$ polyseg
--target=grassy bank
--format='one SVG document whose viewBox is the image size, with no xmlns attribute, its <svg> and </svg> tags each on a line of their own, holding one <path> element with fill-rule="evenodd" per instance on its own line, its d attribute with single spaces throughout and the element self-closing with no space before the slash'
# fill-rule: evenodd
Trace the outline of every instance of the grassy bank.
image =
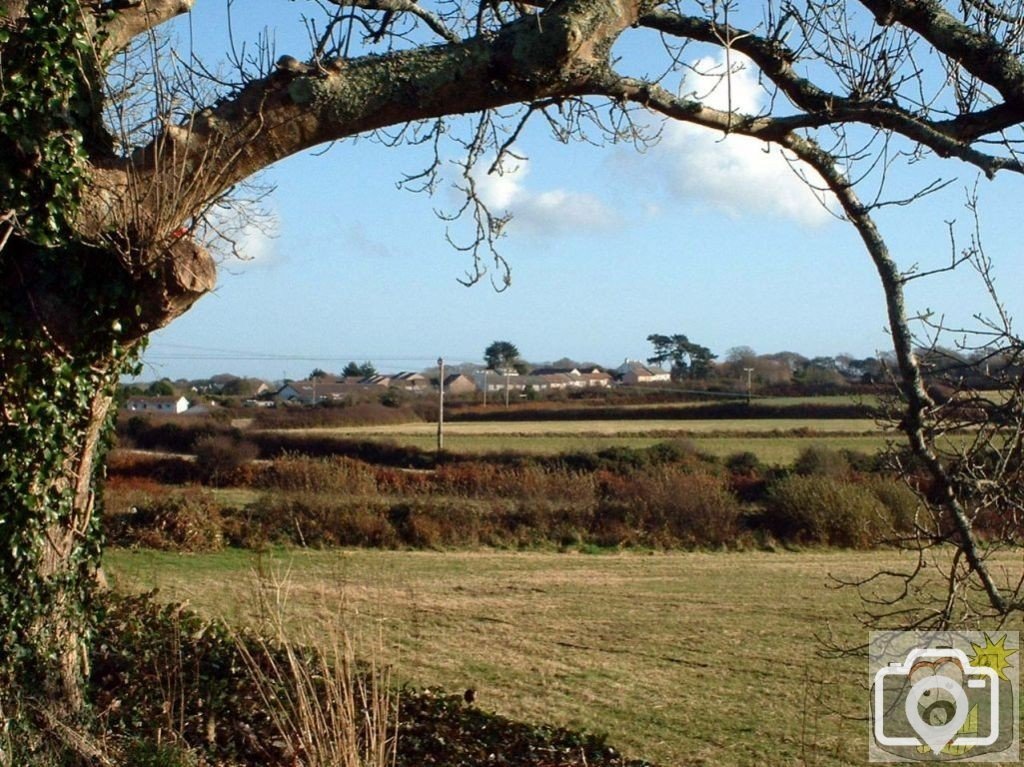
<svg viewBox="0 0 1024 767">
<path fill-rule="evenodd" d="M 394 664 L 397 677 L 421 685 L 439 684 L 456 691 L 476 687 L 479 706 L 527 721 L 543 721 L 603 732 L 629 755 L 651 759 L 665 765 L 850 764 L 866 760 L 862 662 L 820 658 L 818 636 L 832 632 L 845 643 L 862 643 L 867 637 L 852 615 L 859 604 L 853 592 L 829 590 L 829 575 L 861 576 L 898 563 L 896 554 L 836 552 L 712 554 L 626 554 L 602 555 L 471 552 L 291 551 L 259 556 L 233 550 L 203 555 L 116 551 L 106 554 L 106 567 L 117 587 L 128 591 L 160 587 L 162 599 L 188 601 L 196 610 L 240 624 L 260 621 L 257 570 L 278 587 L 263 591 L 264 598 L 280 598 L 295 630 L 308 636 L 338 621 L 366 637 L 382 636 L 386 660 Z"/>
</svg>

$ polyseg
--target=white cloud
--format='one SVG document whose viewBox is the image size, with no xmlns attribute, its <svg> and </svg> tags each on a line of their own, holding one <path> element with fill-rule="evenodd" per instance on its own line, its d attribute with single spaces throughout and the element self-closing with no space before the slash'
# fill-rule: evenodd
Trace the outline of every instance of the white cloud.
<svg viewBox="0 0 1024 767">
<path fill-rule="evenodd" d="M 693 62 L 681 88 L 684 97 L 695 99 L 712 108 L 725 111 L 731 107 L 734 111 L 750 114 L 756 113 L 762 108 L 764 92 L 754 75 L 755 69 L 751 61 L 744 56 L 733 52 L 730 57 L 731 75 L 723 54 L 723 58 L 704 57 Z"/>
<path fill-rule="evenodd" d="M 273 258 L 276 252 L 275 237 L 272 232 L 266 226 L 249 223 L 244 226 L 237 240 L 237 252 L 245 261 L 261 263 L 269 261 Z"/>
<path fill-rule="evenodd" d="M 223 266 L 230 269 L 244 268 L 248 266 L 272 263 L 278 254 L 275 243 L 279 223 L 276 211 L 265 207 L 239 200 L 230 206 L 213 208 L 205 214 L 203 227 L 200 232 L 207 246 Z"/>
<path fill-rule="evenodd" d="M 618 218 L 615 212 L 595 195 L 559 188 L 538 192 L 530 191 L 525 184 L 529 169 L 527 160 L 509 162 L 500 172 L 476 175 L 477 193 L 486 205 L 498 214 L 507 211 L 514 216 L 510 228 L 518 228 L 536 235 L 566 234 L 603 231 L 615 225 Z"/>
<path fill-rule="evenodd" d="M 831 220 L 831 215 L 820 203 L 820 193 L 808 186 L 794 171 L 786 157 L 779 148 L 742 136 L 723 134 L 682 122 L 670 122 L 665 127 L 662 142 L 653 153 L 660 159 L 664 158 L 667 165 L 667 181 L 671 192 L 681 198 L 707 204 L 737 218 L 751 212 L 788 218 L 806 226 L 819 226 Z M 705 58 L 697 61 L 683 83 L 681 91 L 685 97 L 697 99 L 711 107 L 724 110 L 729 108 L 747 114 L 757 114 L 762 108 L 764 94 L 757 81 L 753 65 L 743 57 L 733 54 L 731 75 L 727 77 L 724 61 Z"/>
</svg>

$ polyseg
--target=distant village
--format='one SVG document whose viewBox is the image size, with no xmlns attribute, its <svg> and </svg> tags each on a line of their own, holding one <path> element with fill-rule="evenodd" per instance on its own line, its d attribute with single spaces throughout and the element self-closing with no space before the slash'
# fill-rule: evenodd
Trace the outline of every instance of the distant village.
<svg viewBox="0 0 1024 767">
<path fill-rule="evenodd" d="M 305 406 L 361 401 L 386 392 L 417 395 L 438 391 L 438 376 L 419 372 L 377 373 L 367 376 L 341 376 L 321 372 L 304 380 L 292 380 L 276 384 L 255 379 L 246 379 L 227 374 L 215 376 L 207 381 L 163 381 L 129 393 L 124 406 L 129 411 L 168 414 L 183 414 L 199 400 L 222 397 L 240 397 L 245 407 Z M 564 390 L 621 385 L 640 385 L 671 382 L 671 373 L 658 366 L 627 360 L 622 366 L 611 371 L 595 366 L 573 367 L 538 367 L 523 373 L 511 367 L 503 371 L 485 370 L 450 373 L 443 378 L 445 395 L 460 396 L 487 395 L 495 398 L 533 396 Z M 169 394 L 152 393 L 169 389 L 176 390 Z"/>
<path fill-rule="evenodd" d="M 874 358 L 859 360 L 845 355 L 810 359 L 791 352 L 759 356 L 745 346 L 730 352 L 725 361 L 713 365 L 698 381 L 676 362 L 669 370 L 653 362 L 628 359 L 613 369 L 594 364 L 579 364 L 567 359 L 534 368 L 521 362 L 492 370 L 473 364 L 459 365 L 440 380 L 439 369 L 378 373 L 371 363 L 350 363 L 340 375 L 316 369 L 303 380 L 265 381 L 225 373 L 201 380 L 160 381 L 123 387 L 123 408 L 131 412 L 171 415 L 208 412 L 222 403 L 257 408 L 330 406 L 377 400 L 392 405 L 412 397 L 436 394 L 441 386 L 446 396 L 485 403 L 559 396 L 574 396 L 621 387 L 692 387 L 726 389 L 749 395 L 755 386 L 761 388 L 797 383 L 829 387 L 842 387 L 879 381 L 884 363 Z"/>
</svg>

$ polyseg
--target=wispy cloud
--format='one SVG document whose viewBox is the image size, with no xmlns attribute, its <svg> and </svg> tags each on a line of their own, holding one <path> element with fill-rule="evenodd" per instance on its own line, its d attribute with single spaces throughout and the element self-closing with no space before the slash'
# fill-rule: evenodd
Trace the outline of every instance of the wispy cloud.
<svg viewBox="0 0 1024 767">
<path fill-rule="evenodd" d="M 264 225 L 248 224 L 243 227 L 237 240 L 237 252 L 245 261 L 257 263 L 265 263 L 273 260 L 276 254 L 276 238 L 273 231 Z"/>
<path fill-rule="evenodd" d="M 505 166 L 501 171 L 488 174 L 481 173 L 476 179 L 477 191 L 482 201 L 495 213 L 510 212 L 513 217 L 510 227 L 537 236 L 544 236 L 589 233 L 604 231 L 615 225 L 619 216 L 596 195 L 562 188 L 534 191 L 527 187 L 526 180 L 529 173 L 528 160 L 519 160 Z"/>
</svg>

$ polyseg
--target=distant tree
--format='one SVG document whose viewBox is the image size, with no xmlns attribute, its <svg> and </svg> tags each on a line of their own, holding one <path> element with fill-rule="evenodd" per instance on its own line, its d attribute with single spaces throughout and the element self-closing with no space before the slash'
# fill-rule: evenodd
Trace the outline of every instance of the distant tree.
<svg viewBox="0 0 1024 767">
<path fill-rule="evenodd" d="M 653 334 L 646 338 L 654 347 L 654 354 L 647 359 L 648 363 L 663 365 L 670 362 L 673 379 L 680 379 L 684 378 L 697 379 L 707 378 L 712 370 L 712 361 L 717 358 L 708 348 L 690 341 L 686 335 L 680 334 L 671 335 Z"/>
<path fill-rule="evenodd" d="M 835 358 L 822 356 L 807 361 L 803 368 L 796 373 L 795 377 L 803 383 L 811 385 L 840 385 L 846 382 L 838 370 Z"/>
<path fill-rule="evenodd" d="M 738 363 L 749 366 L 750 363 L 757 358 L 757 353 L 752 347 L 744 345 L 729 348 L 726 353 L 725 361 L 729 363 Z"/>
<path fill-rule="evenodd" d="M 317 367 L 308 375 L 308 380 L 315 380 L 324 378 L 328 376 L 328 373 L 321 368 Z"/>
<path fill-rule="evenodd" d="M 175 390 L 171 382 L 167 379 L 162 379 L 152 383 L 146 390 L 146 394 L 150 396 L 172 396 L 175 394 Z"/>
<path fill-rule="evenodd" d="M 802 368 L 808 361 L 806 357 L 795 352 L 787 351 L 783 351 L 764 355 L 763 358 L 781 363 L 787 366 L 792 373 L 794 373 Z"/>
<path fill-rule="evenodd" d="M 261 383 L 258 379 L 246 378 L 239 378 L 226 382 L 221 389 L 220 393 L 225 396 L 244 397 L 254 397 Z"/>
<path fill-rule="evenodd" d="M 718 376 L 739 382 L 741 386 L 745 388 L 747 384 L 747 369 L 751 370 L 752 380 L 762 384 L 773 384 L 789 382 L 792 378 L 792 371 L 786 361 L 779 359 L 777 355 L 758 355 L 750 346 L 737 346 L 729 349 L 726 353 L 725 361 L 717 366 Z"/>
<path fill-rule="evenodd" d="M 484 359 L 488 369 L 498 371 L 504 371 L 512 369 L 521 370 L 523 366 L 519 351 L 515 345 L 507 341 L 494 341 L 484 350 Z"/>
<path fill-rule="evenodd" d="M 374 365 L 368 361 L 359 364 L 354 361 L 349 361 L 342 371 L 342 376 L 349 378 L 366 378 L 378 374 Z"/>
</svg>

